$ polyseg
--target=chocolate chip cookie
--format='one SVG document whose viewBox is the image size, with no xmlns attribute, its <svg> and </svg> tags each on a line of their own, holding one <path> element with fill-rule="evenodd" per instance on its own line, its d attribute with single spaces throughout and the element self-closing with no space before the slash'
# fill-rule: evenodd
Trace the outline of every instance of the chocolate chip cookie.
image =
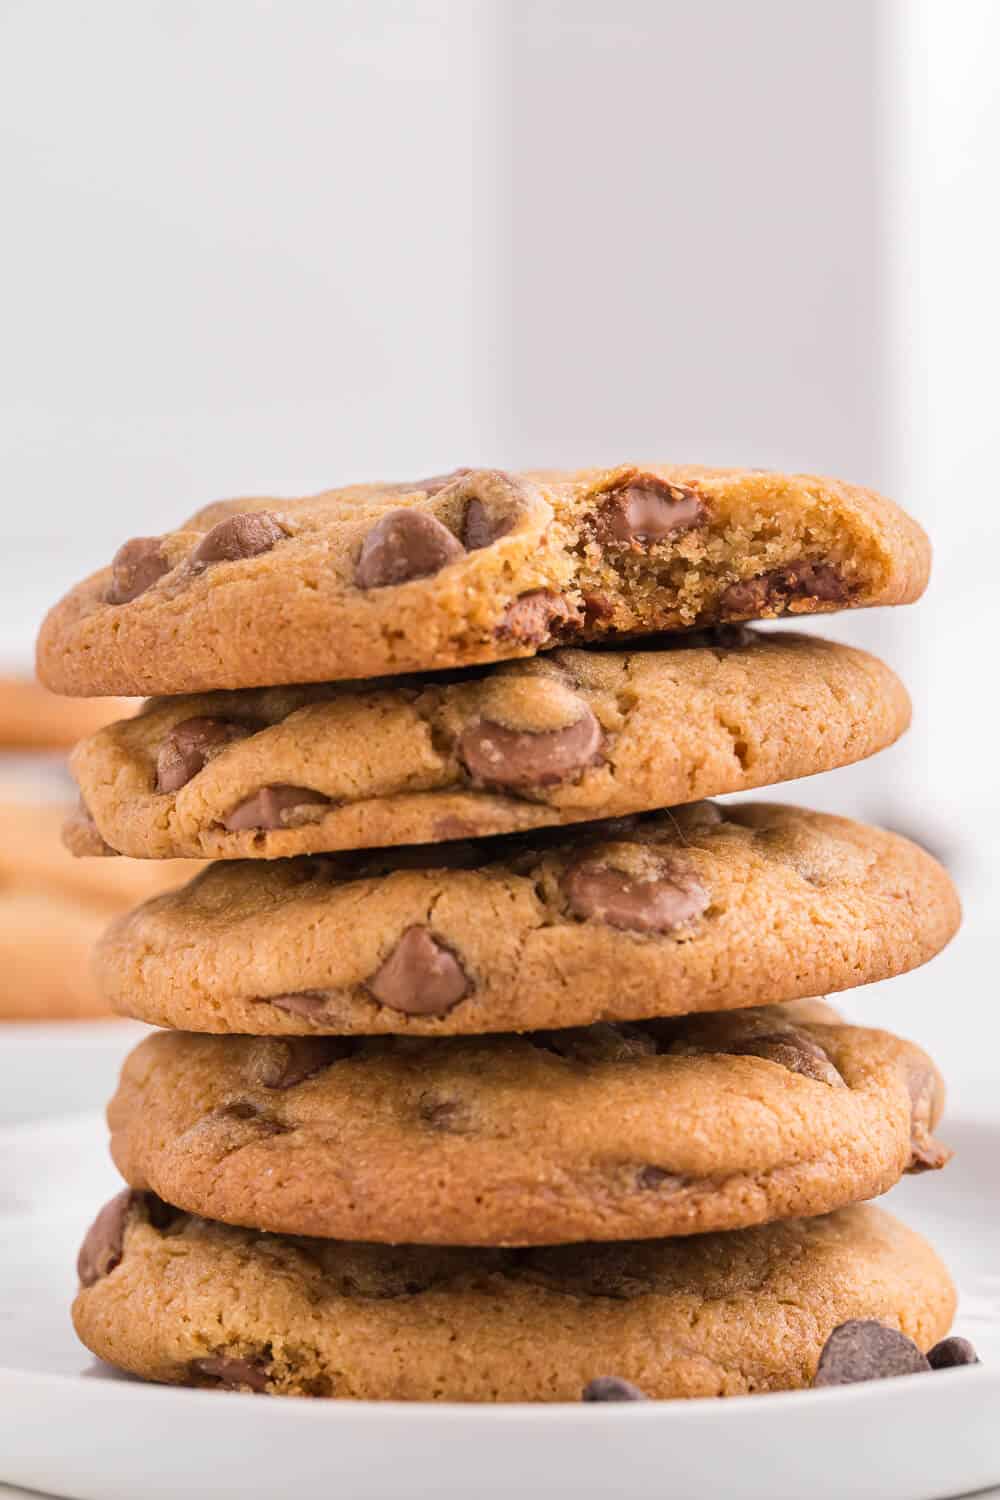
<svg viewBox="0 0 1000 1500">
<path fill-rule="evenodd" d="M 137 1375 L 159 1382 L 272 1394 L 376 1400 L 490 1402 L 577 1401 L 588 1383 L 613 1371 L 656 1399 L 745 1394 L 809 1386 L 825 1341 L 834 1328 L 852 1319 L 876 1319 L 907 1334 L 925 1351 L 949 1331 L 956 1297 L 947 1271 L 925 1241 L 879 1208 L 855 1207 L 828 1216 L 719 1235 L 669 1240 L 522 1250 L 392 1247 L 279 1237 L 215 1224 L 175 1211 L 147 1194 L 124 1194 L 103 1211 L 80 1253 L 81 1288 L 72 1312 L 79 1337 L 96 1355 Z"/>
<path fill-rule="evenodd" d="M 126 1061 L 109 1112 L 112 1155 L 126 1182 L 211 1219 L 287 1233 L 391 1243 L 522 1245 L 686 1235 L 823 1213 L 886 1192 L 905 1171 L 941 1167 L 950 1155 L 931 1134 L 943 1108 L 943 1085 L 931 1061 L 917 1048 L 886 1033 L 813 1019 L 817 1012 L 802 1004 L 796 1013 L 772 1007 L 673 1020 L 477 1038 L 260 1038 L 161 1032 L 144 1040 Z"/>
<path fill-rule="evenodd" d="M 358 485 L 299 500 L 235 500 L 209 506 L 172 534 L 128 540 L 108 566 L 78 586 L 49 614 L 39 638 L 38 671 L 47 686 L 65 694 L 171 694 L 391 675 L 531 656 L 549 646 L 726 622 L 913 601 L 923 592 L 929 574 L 930 548 L 922 529 L 895 505 L 870 491 L 829 479 L 746 470 L 624 465 L 614 469 L 510 474 L 480 468 L 405 484 Z"/>
<path fill-rule="evenodd" d="M 732 627 L 676 638 L 676 649 L 564 650 L 447 679 L 428 677 L 356 686 L 303 686 L 152 700 L 138 717 L 105 729 L 77 749 L 72 762 L 90 820 L 75 819 L 66 840 L 80 854 L 104 851 L 141 857 L 272 857 L 490 835 L 626 814 L 813 774 L 868 756 L 895 740 L 909 723 L 910 700 L 894 673 L 867 653 L 810 637 Z"/>
<path fill-rule="evenodd" d="M 932 957 L 953 935 L 961 913 L 948 873 L 928 855 L 897 835 L 827 815 L 767 804 L 731 806 L 700 803 L 666 812 L 530 836 L 387 851 L 215 864 L 182 890 L 157 898 L 114 924 L 96 951 L 96 968 L 103 991 L 118 1011 L 155 1024 L 200 1031 L 269 1035 L 404 1033 L 431 1036 L 551 1028 L 747 1006 L 840 990 L 907 971 Z"/>
</svg>

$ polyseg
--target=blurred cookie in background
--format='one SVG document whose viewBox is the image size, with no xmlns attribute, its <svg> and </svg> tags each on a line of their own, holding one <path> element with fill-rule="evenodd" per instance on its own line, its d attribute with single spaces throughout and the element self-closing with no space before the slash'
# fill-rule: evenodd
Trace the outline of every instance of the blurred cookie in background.
<svg viewBox="0 0 1000 1500">
<path fill-rule="evenodd" d="M 136 701 L 119 698 L 84 700 L 62 698 L 50 692 L 35 680 L 26 676 L 0 674 L 0 747 L 26 751 L 68 750 L 79 740 L 122 717 L 128 717 L 138 705 Z"/>
<path fill-rule="evenodd" d="M 109 1006 L 101 1000 L 91 975 L 91 949 L 112 918 L 153 895 L 188 881 L 201 867 L 192 862 L 94 861 L 75 861 L 61 843 L 61 827 L 71 809 L 63 797 L 52 796 L 43 766 L 37 769 L 33 794 L 30 785 L 30 767 L 20 758 L 16 776 L 4 778 L 0 760 L 0 1021 L 82 1020 L 109 1016 Z"/>
</svg>

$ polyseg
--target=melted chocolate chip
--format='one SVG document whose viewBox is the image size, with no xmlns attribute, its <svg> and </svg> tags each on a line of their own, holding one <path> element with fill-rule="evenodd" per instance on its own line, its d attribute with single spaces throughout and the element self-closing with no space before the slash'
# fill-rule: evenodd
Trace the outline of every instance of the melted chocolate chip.
<svg viewBox="0 0 1000 1500">
<path fill-rule="evenodd" d="M 80 1285 L 85 1288 L 93 1285 L 116 1268 L 121 1263 L 125 1228 L 130 1213 L 142 1196 L 126 1188 L 104 1205 L 86 1234 L 78 1256 L 77 1269 Z"/>
<path fill-rule="evenodd" d="M 268 552 L 289 534 L 277 517 L 267 512 L 248 512 L 231 516 L 220 522 L 206 533 L 191 555 L 191 562 L 199 568 L 219 563 L 244 560 Z"/>
<path fill-rule="evenodd" d="M 831 564 L 802 562 L 768 571 L 754 578 L 730 584 L 721 594 L 718 603 L 721 611 L 735 617 L 755 617 L 759 615 L 781 613 L 791 602 L 809 598 L 819 602 L 842 604 L 848 600 L 847 583 Z"/>
<path fill-rule="evenodd" d="M 406 930 L 390 954 L 367 983 L 367 987 L 381 1004 L 404 1013 L 418 1015 L 442 1015 L 470 993 L 472 986 L 457 957 L 434 937 L 425 926 L 415 925 Z"/>
<path fill-rule="evenodd" d="M 172 793 L 178 791 L 197 775 L 212 758 L 233 743 L 249 737 L 254 731 L 248 726 L 229 720 L 198 716 L 180 722 L 170 731 L 162 742 L 158 751 L 156 790 L 161 793 Z"/>
<path fill-rule="evenodd" d="M 400 508 L 387 513 L 372 528 L 364 539 L 355 570 L 355 583 L 362 590 L 392 586 L 436 574 L 444 567 L 465 555 L 465 549 L 455 536 L 431 513 L 410 508 Z"/>
<path fill-rule="evenodd" d="M 220 1388 L 231 1391 L 248 1389 L 256 1393 L 266 1392 L 268 1385 L 268 1377 L 262 1366 L 242 1358 L 214 1356 L 194 1360 L 191 1365 L 192 1373 L 206 1378 L 218 1384 Z"/>
<path fill-rule="evenodd" d="M 487 719 L 478 720 L 463 731 L 458 744 L 458 755 L 472 776 L 483 785 L 522 789 L 558 784 L 598 760 L 602 737 L 600 726 L 588 706 L 581 704 L 582 712 L 576 721 L 560 729 L 539 732 L 515 730 Z"/>
<path fill-rule="evenodd" d="M 701 525 L 705 517 L 705 504 L 692 488 L 668 483 L 651 474 L 637 474 L 626 484 L 610 491 L 603 497 L 598 515 L 597 528 L 604 541 L 631 544 L 650 544 Z"/>
<path fill-rule="evenodd" d="M 471 498 L 467 504 L 462 527 L 462 540 L 466 549 L 470 551 L 480 550 L 488 546 L 509 532 L 513 525 L 513 517 L 492 515 L 478 498 Z"/>
<path fill-rule="evenodd" d="M 707 909 L 711 899 L 695 872 L 674 861 L 663 861 L 661 874 L 650 878 L 639 878 L 612 867 L 594 858 L 578 858 L 563 874 L 562 885 L 569 909 L 578 917 L 597 920 L 618 928 L 639 932 L 667 933 L 693 921 Z"/>
<path fill-rule="evenodd" d="M 349 1039 L 337 1037 L 294 1037 L 290 1038 L 261 1038 L 249 1059 L 247 1074 L 249 1082 L 273 1090 L 285 1090 L 303 1082 L 350 1053 L 352 1046 Z"/>
<path fill-rule="evenodd" d="M 552 637 L 559 627 L 578 620 L 577 612 L 560 596 L 548 590 L 535 590 L 522 595 L 506 607 L 502 620 L 495 632 L 499 639 L 511 639 L 527 645 L 541 645 Z"/>
<path fill-rule="evenodd" d="M 112 575 L 106 597 L 107 603 L 118 606 L 131 602 L 149 589 L 170 570 L 170 564 L 163 552 L 160 538 L 148 537 L 138 537 L 125 542 L 119 549 L 112 562 Z"/>
<path fill-rule="evenodd" d="M 223 826 L 229 831 L 270 831 L 291 827 L 290 813 L 303 806 L 330 804 L 330 798 L 311 789 L 283 784 L 275 784 L 261 789 L 235 807 L 223 820 Z"/>
</svg>

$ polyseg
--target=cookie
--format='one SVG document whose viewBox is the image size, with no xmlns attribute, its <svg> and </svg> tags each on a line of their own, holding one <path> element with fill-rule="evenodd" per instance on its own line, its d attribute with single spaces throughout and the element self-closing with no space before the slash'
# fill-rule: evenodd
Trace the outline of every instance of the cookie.
<svg viewBox="0 0 1000 1500">
<path fill-rule="evenodd" d="M 261 1038 L 160 1032 L 145 1039 L 126 1060 L 108 1115 L 113 1159 L 127 1182 L 204 1217 L 278 1232 L 378 1242 L 471 1245 L 524 1245 L 688 1235 L 822 1213 L 886 1192 L 905 1171 L 941 1167 L 950 1155 L 931 1135 L 943 1108 L 942 1081 L 924 1052 L 886 1033 L 813 1019 L 815 1011 L 766 1007 L 694 1018 L 476 1038 Z"/>
<path fill-rule="evenodd" d="M 310 852 L 406 844 L 519 831 L 660 807 L 813 774 L 865 757 L 892 743 L 909 723 L 910 706 L 904 687 L 887 667 L 862 651 L 800 635 L 754 633 L 737 627 L 678 639 L 675 650 L 563 651 L 450 679 L 428 678 L 359 686 L 305 686 L 154 700 L 137 717 L 102 731 L 77 749 L 72 765 L 101 846 L 139 857 L 276 857 Z M 67 841 L 79 853 L 91 851 L 94 833 L 74 822 Z"/>
<path fill-rule="evenodd" d="M 69 749 L 79 740 L 132 711 L 137 706 L 126 701 L 92 702 L 75 702 L 57 696 L 29 678 L 0 676 L 0 746 L 6 749 L 43 751 Z"/>
<path fill-rule="evenodd" d="M 530 656 L 549 646 L 749 619 L 910 602 L 921 595 L 929 574 L 930 548 L 922 529 L 897 506 L 866 489 L 812 476 L 688 467 L 626 465 L 613 469 L 515 474 L 473 469 L 407 484 L 357 485 L 299 500 L 235 500 L 209 506 L 172 534 L 128 540 L 110 564 L 74 589 L 49 615 L 39 636 L 38 671 L 46 686 L 66 694 L 173 694 L 392 675 Z"/>
<path fill-rule="evenodd" d="M 657 1399 L 737 1395 L 810 1386 L 824 1342 L 835 1327 L 853 1319 L 876 1319 L 905 1332 L 925 1351 L 948 1332 L 956 1294 L 946 1269 L 926 1241 L 880 1209 L 856 1206 L 826 1217 L 686 1239 L 518 1250 L 391 1247 L 288 1238 L 231 1228 L 179 1213 L 149 1195 L 126 1193 L 106 1207 L 80 1253 L 82 1285 L 72 1310 L 77 1333 L 89 1350 L 122 1369 L 159 1382 L 275 1394 L 359 1399 L 469 1402 L 578 1401 L 588 1383 L 612 1372 Z"/>
<path fill-rule="evenodd" d="M 215 864 L 182 890 L 157 898 L 112 925 L 94 959 L 102 989 L 117 1011 L 152 1023 L 195 1031 L 286 1035 L 402 1032 L 430 1036 L 552 1028 L 755 1005 L 844 989 L 905 972 L 932 957 L 954 934 L 960 915 L 957 895 L 947 873 L 929 855 L 898 835 L 807 810 L 764 804 L 729 806 L 701 803 L 671 811 L 520 838 L 363 853 Z"/>
<path fill-rule="evenodd" d="M 91 953 L 112 917 L 191 875 L 196 867 L 185 861 L 154 863 L 126 860 L 82 863 L 69 858 L 59 839 L 66 808 L 61 803 L 14 799 L 0 802 L 0 967 L 4 976 L 0 992 L 0 1020 L 31 1020 L 87 1019 L 110 1014 L 110 1007 L 95 984 L 91 969 Z"/>
</svg>

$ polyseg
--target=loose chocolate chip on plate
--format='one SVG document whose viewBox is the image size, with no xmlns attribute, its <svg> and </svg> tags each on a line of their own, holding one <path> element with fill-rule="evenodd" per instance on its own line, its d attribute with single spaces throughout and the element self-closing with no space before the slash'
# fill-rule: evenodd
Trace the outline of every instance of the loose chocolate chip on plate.
<svg viewBox="0 0 1000 1500">
<path fill-rule="evenodd" d="M 161 793 L 172 793 L 178 791 L 203 769 L 207 762 L 229 745 L 250 736 L 254 732 L 250 727 L 228 720 L 199 716 L 179 722 L 162 741 L 158 752 L 156 790 Z"/>
<path fill-rule="evenodd" d="M 585 1402 L 626 1402 L 645 1401 L 649 1399 L 636 1385 L 618 1377 L 606 1376 L 593 1379 L 583 1390 L 581 1399 Z"/>
<path fill-rule="evenodd" d="M 405 931 L 392 951 L 367 983 L 367 987 L 378 1001 L 389 1008 L 408 1014 L 443 1015 L 468 994 L 472 987 L 457 957 L 434 937 L 425 926 L 415 925 Z"/>
<path fill-rule="evenodd" d="M 458 744 L 459 756 L 472 776 L 484 784 L 514 789 L 539 787 L 557 784 L 598 760 L 602 736 L 598 722 L 589 708 L 584 705 L 580 718 L 563 728 L 538 732 L 515 730 L 487 719 L 478 720 L 463 731 Z"/>
<path fill-rule="evenodd" d="M 78 1277 L 82 1288 L 90 1287 L 117 1267 L 122 1259 L 124 1233 L 129 1213 L 140 1197 L 132 1189 L 125 1189 L 112 1198 L 100 1211 L 84 1238 L 77 1260 Z"/>
<path fill-rule="evenodd" d="M 362 590 L 390 586 L 433 575 L 466 554 L 462 543 L 430 512 L 401 507 L 383 516 L 365 537 L 355 569 L 355 583 Z"/>
<path fill-rule="evenodd" d="M 223 562 L 244 560 L 267 552 L 288 535 L 284 525 L 273 515 L 267 512 L 250 512 L 233 515 L 220 522 L 205 534 L 191 556 L 192 563 L 201 567 Z"/>
<path fill-rule="evenodd" d="M 931 1348 L 926 1357 L 933 1371 L 963 1366 L 979 1364 L 980 1360 L 974 1347 L 970 1341 L 957 1336 L 951 1336 L 942 1340 Z"/>
<path fill-rule="evenodd" d="M 540 645 L 551 637 L 558 626 L 577 621 L 578 614 L 567 601 L 551 591 L 542 589 L 528 592 L 511 602 L 506 608 L 502 619 L 495 632 L 498 638 L 509 638 L 528 645 Z"/>
<path fill-rule="evenodd" d="M 694 872 L 672 862 L 664 862 L 659 876 L 642 880 L 595 859 L 582 858 L 574 862 L 563 875 L 562 884 L 567 903 L 573 914 L 584 919 L 592 918 L 618 928 L 640 932 L 667 933 L 691 922 L 705 911 L 710 903 L 710 896 Z"/>
<path fill-rule="evenodd" d="M 835 1328 L 823 1347 L 813 1385 L 818 1387 L 841 1385 L 924 1372 L 931 1368 L 928 1360 L 913 1341 L 904 1334 L 875 1320 L 850 1320 Z"/>
<path fill-rule="evenodd" d="M 218 1382 L 221 1389 L 230 1390 L 250 1389 L 257 1394 L 267 1391 L 268 1378 L 262 1367 L 246 1359 L 218 1356 L 193 1360 L 191 1367 L 193 1373 Z"/>
<path fill-rule="evenodd" d="M 127 541 L 119 548 L 112 562 L 112 577 L 106 596 L 107 602 L 115 606 L 129 603 L 144 593 L 170 570 L 170 564 L 162 550 L 160 537 L 139 537 Z"/>
<path fill-rule="evenodd" d="M 299 807 L 327 804 L 331 801 L 325 795 L 307 788 L 283 784 L 276 784 L 261 789 L 232 809 L 223 820 L 223 826 L 230 832 L 279 830 L 290 826 L 289 814 Z"/>
</svg>

